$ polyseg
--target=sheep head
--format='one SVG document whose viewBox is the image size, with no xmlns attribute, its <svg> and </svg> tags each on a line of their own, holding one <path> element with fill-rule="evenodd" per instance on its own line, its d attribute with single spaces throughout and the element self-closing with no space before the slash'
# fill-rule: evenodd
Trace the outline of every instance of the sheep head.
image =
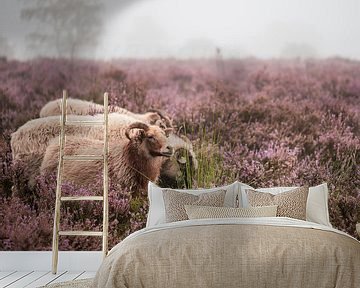
<svg viewBox="0 0 360 288">
<path fill-rule="evenodd" d="M 159 127 L 152 125 L 148 126 L 147 124 L 141 122 L 137 122 L 130 125 L 127 129 L 125 133 L 126 137 L 132 142 L 137 144 L 138 152 L 147 158 L 162 156 L 165 157 L 171 157 L 173 154 L 173 149 L 168 143 L 168 139 L 165 131 Z M 131 133 L 132 129 L 137 129 L 137 133 Z"/>
<path fill-rule="evenodd" d="M 190 140 L 185 136 L 178 135 L 174 134 L 170 134 L 168 141 L 175 151 L 173 156 L 165 161 L 162 167 L 158 184 L 162 187 L 166 187 L 177 188 L 181 187 L 186 188 L 191 188 L 190 180 L 193 179 L 195 172 L 198 167 L 198 162 L 195 154 Z"/>
<path fill-rule="evenodd" d="M 146 113 L 147 116 L 150 121 L 149 122 L 150 124 L 159 126 L 160 128 L 164 129 L 169 128 L 173 128 L 172 120 L 167 116 L 165 114 L 163 111 L 156 109 L 150 109 L 148 113 Z"/>
<path fill-rule="evenodd" d="M 191 188 L 190 185 L 189 180 L 193 179 L 194 174 L 197 167 L 197 160 L 195 154 L 190 149 L 190 151 L 184 148 L 178 148 L 174 153 L 172 157 L 167 159 L 162 166 L 159 181 L 159 185 L 162 187 L 178 188 L 180 187 L 187 188 Z"/>
</svg>

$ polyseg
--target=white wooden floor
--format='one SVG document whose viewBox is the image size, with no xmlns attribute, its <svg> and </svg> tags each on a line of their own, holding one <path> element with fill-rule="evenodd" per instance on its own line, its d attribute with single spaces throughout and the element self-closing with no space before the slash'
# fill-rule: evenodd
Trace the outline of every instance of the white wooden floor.
<svg viewBox="0 0 360 288">
<path fill-rule="evenodd" d="M 55 275 L 48 271 L 9 271 L 5 272 L 0 270 L 0 288 L 20 288 L 24 287 L 29 288 L 33 288 L 43 286 L 50 284 L 78 279 L 82 279 L 93 278 L 97 272 L 93 271 L 60 271 Z"/>
<path fill-rule="evenodd" d="M 51 251 L 0 251 L 0 288 L 8 287 L 13 288 L 19 288 L 26 287 L 28 288 L 44 286 L 50 284 L 78 279 L 85 279 L 94 277 L 103 259 L 101 251 L 59 251 L 58 273 L 54 275 L 50 272 L 52 265 L 52 256 Z"/>
</svg>

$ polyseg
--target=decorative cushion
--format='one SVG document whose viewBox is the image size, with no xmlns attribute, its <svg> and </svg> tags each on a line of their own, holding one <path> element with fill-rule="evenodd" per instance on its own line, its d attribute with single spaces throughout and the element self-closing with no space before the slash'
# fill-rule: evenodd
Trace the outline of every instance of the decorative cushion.
<svg viewBox="0 0 360 288">
<path fill-rule="evenodd" d="M 172 222 L 185 220 L 189 219 L 184 206 L 187 205 L 194 205 L 217 206 L 223 206 L 226 192 L 225 190 L 220 190 L 216 192 L 205 193 L 198 195 L 194 195 L 187 193 L 180 192 L 173 190 L 164 190 L 163 195 L 165 206 L 166 222 Z"/>
<path fill-rule="evenodd" d="M 269 193 L 260 192 L 253 190 L 247 188 L 246 192 L 250 206 L 261 206 L 278 205 L 277 216 L 284 217 L 288 217 L 302 220 L 306 220 L 306 211 L 307 199 L 309 191 L 309 187 L 301 187 L 293 190 L 281 193 L 276 195 Z"/>
<path fill-rule="evenodd" d="M 149 181 L 148 186 L 149 210 L 148 214 L 147 219 L 146 227 L 152 227 L 166 222 L 165 213 L 165 207 L 163 197 L 163 191 L 170 188 L 162 188 L 153 183 Z M 234 183 L 224 186 L 207 189 L 189 189 L 185 190 L 181 189 L 172 189 L 179 192 L 187 193 L 195 195 L 199 195 L 204 193 L 215 192 L 219 190 L 226 190 L 225 200 L 223 206 L 230 207 L 235 207 L 236 198 L 238 194 L 238 188 L 240 184 L 242 187 L 253 188 L 249 186 L 238 182 L 234 182 Z M 239 202 L 242 203 L 241 194 L 239 196 Z"/>
<path fill-rule="evenodd" d="M 328 202 L 328 189 L 327 182 L 316 186 L 309 187 L 309 191 L 307 203 L 306 214 L 306 220 L 312 222 L 332 227 L 329 217 Z M 263 192 L 270 193 L 276 195 L 288 191 L 290 191 L 299 187 L 282 187 L 260 188 L 256 189 L 251 187 L 249 188 L 259 192 Z M 240 205 L 243 207 L 248 207 L 248 202 L 247 197 L 245 191 L 248 187 L 241 186 L 240 188 L 242 204 Z"/>
<path fill-rule="evenodd" d="M 235 217 L 239 218 L 260 217 L 276 217 L 277 211 L 277 205 L 269 206 L 256 207 L 242 208 L 220 207 L 203 206 L 185 205 L 185 209 L 188 217 L 190 219 L 218 218 L 235 218 Z"/>
</svg>

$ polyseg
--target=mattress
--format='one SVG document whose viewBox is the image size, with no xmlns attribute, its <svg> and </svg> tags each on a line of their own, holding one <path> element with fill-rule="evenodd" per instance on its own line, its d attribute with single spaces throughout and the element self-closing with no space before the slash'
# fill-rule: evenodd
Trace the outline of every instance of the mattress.
<svg viewBox="0 0 360 288">
<path fill-rule="evenodd" d="M 143 229 L 134 233 L 113 248 L 103 262 L 97 273 L 92 287 L 242 287 L 326 287 L 353 288 L 360 287 L 360 242 L 346 234 L 330 227 L 305 221 L 281 217 L 264 217 L 260 218 L 237 218 L 188 220 L 165 224 Z"/>
</svg>

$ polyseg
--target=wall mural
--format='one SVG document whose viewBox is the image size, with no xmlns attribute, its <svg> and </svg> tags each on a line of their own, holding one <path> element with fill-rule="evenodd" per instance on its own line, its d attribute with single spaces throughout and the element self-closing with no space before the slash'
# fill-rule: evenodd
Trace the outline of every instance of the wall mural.
<svg viewBox="0 0 360 288">
<path fill-rule="evenodd" d="M 131 233 L 145 226 L 148 208 L 147 183 L 152 180 L 162 187 L 189 188 L 219 186 L 236 180 L 258 187 L 329 184 L 330 195 L 329 204 L 331 222 L 335 227 L 356 237 L 355 226 L 360 215 L 359 180 L 360 147 L 359 128 L 360 63 L 340 59 L 318 60 L 218 60 L 159 60 L 98 62 L 94 61 L 42 59 L 20 62 L 3 59 L 0 63 L 0 115 L 1 119 L 0 158 L 0 250 L 51 250 L 57 166 L 60 104 L 62 89 L 67 89 L 69 94 L 68 113 L 74 118 L 102 117 L 102 94 L 108 90 L 111 103 L 109 121 L 110 144 L 109 168 L 110 180 L 109 205 L 109 248 Z M 65 165 L 63 195 L 100 195 L 102 191 L 101 165 L 96 162 L 72 163 Z M 101 229 L 102 219 L 101 203 L 81 201 L 62 204 L 61 229 L 92 230 Z M 79 151 L 95 151 L 101 147 L 102 131 L 95 127 L 71 127 L 66 131 L 68 144 L 66 151 L 70 154 Z M 100 250 L 100 239 L 81 237 L 60 237 L 60 250 Z"/>
</svg>

